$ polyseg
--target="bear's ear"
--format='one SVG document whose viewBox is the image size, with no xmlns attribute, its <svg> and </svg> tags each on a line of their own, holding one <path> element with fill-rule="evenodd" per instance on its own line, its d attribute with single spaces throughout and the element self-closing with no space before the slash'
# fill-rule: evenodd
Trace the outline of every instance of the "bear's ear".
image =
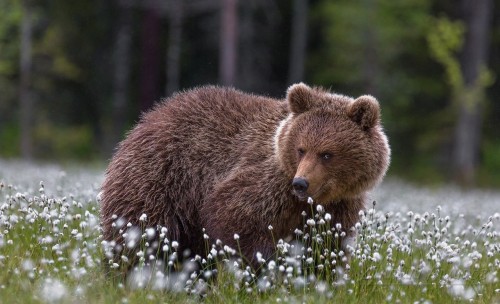
<svg viewBox="0 0 500 304">
<path fill-rule="evenodd" d="M 380 109 L 378 101 L 374 97 L 367 95 L 365 95 L 358 98 L 352 103 L 350 105 L 348 111 L 348 116 L 355 122 L 361 126 L 364 130 L 368 130 L 375 126 L 379 121 L 380 113 Z"/>
<path fill-rule="evenodd" d="M 313 95 L 311 91 L 312 89 L 308 86 L 303 83 L 299 83 L 293 85 L 288 88 L 287 93 L 287 99 L 290 109 L 292 113 L 299 114 L 307 111 L 312 107 L 313 99 Z"/>
</svg>

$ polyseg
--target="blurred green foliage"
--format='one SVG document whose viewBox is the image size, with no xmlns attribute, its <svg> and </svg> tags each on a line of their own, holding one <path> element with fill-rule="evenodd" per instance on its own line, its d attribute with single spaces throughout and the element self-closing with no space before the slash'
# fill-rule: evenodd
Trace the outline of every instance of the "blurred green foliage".
<svg viewBox="0 0 500 304">
<path fill-rule="evenodd" d="M 8 157 L 10 158 L 18 156 L 20 154 L 19 143 L 18 145 L 19 139 L 19 126 L 16 124 L 3 124 L 0 130 L 0 138 L 2 157 Z"/>
<path fill-rule="evenodd" d="M 41 156 L 48 159 L 66 159 L 91 160 L 96 157 L 96 155 L 94 139 L 90 127 L 84 125 L 80 126 L 60 127 L 54 125 L 49 122 L 45 121 L 40 123 L 35 132 L 34 137 Z"/>
<path fill-rule="evenodd" d="M 492 187 L 498 187 L 500 184 L 500 140 L 495 141 L 489 140 L 484 143 L 483 148 L 483 153 L 482 166 L 480 169 L 479 179 L 479 184 Z"/>
<path fill-rule="evenodd" d="M 13 140 L 18 138 L 2 134 L 12 133 L 10 129 L 14 126 L 14 119 L 17 114 L 16 108 L 17 92 L 17 86 L 19 62 L 19 42 L 18 31 L 20 22 L 22 17 L 21 12 L 20 5 L 18 0 L 0 1 L 0 133 L 3 138 Z M 13 152 L 10 146 L 17 145 L 17 141 L 2 141 L 0 151 L 2 155 L 9 155 Z"/>
<path fill-rule="evenodd" d="M 463 23 L 459 21 L 452 21 L 444 17 L 440 17 L 432 21 L 432 28 L 427 37 L 428 39 L 431 56 L 443 66 L 446 72 L 447 79 L 453 90 L 458 90 L 462 88 L 463 84 L 463 79 L 459 61 L 457 57 L 458 52 L 461 50 L 463 43 L 463 38 L 465 29 Z"/>
</svg>

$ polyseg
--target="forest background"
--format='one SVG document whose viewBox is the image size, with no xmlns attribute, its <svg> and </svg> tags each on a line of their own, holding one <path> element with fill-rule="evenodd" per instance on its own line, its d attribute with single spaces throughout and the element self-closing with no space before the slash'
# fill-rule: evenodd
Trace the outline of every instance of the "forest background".
<svg viewBox="0 0 500 304">
<path fill-rule="evenodd" d="M 19 0 L 0 0 L 0 158 L 67 162 L 105 162 L 110 158 L 116 145 L 139 119 L 141 113 L 174 92 L 206 84 L 228 85 L 250 92 L 283 98 L 289 84 L 301 81 L 352 96 L 371 94 L 377 97 L 382 107 L 383 120 L 393 151 L 390 174 L 426 184 L 452 182 L 465 186 L 500 187 L 500 0 L 248 0 L 117 0 L 113 1 Z"/>
</svg>

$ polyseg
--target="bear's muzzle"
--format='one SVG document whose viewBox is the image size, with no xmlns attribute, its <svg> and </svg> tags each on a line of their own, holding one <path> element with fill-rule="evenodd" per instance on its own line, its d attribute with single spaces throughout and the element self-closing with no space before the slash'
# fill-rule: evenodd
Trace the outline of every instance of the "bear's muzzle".
<svg viewBox="0 0 500 304">
<path fill-rule="evenodd" d="M 301 177 L 295 177 L 292 182 L 293 192 L 300 200 L 304 200 L 308 197 L 307 190 L 309 186 L 308 182 L 305 178 Z"/>
</svg>

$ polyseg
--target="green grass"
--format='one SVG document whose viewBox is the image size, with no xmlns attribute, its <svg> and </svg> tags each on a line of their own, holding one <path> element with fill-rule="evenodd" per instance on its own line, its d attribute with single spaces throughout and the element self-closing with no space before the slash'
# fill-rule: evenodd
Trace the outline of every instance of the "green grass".
<svg viewBox="0 0 500 304">
<path fill-rule="evenodd" d="M 103 270 L 104 252 L 100 235 L 98 204 L 95 199 L 102 176 L 98 173 L 73 167 L 67 174 L 60 174 L 61 168 L 27 165 L 6 165 L 0 168 L 0 303 L 186 303 L 195 302 L 218 303 L 448 303 L 462 302 L 487 303 L 500 303 L 500 213 L 498 197 L 494 197 L 486 205 L 489 209 L 479 208 L 476 201 L 467 209 L 453 209 L 453 202 L 436 201 L 420 212 L 380 209 L 385 203 L 381 200 L 363 214 L 356 228 L 358 232 L 357 243 L 345 252 L 330 249 L 342 236 L 342 232 L 331 225 L 326 214 L 317 211 L 314 219 L 304 219 L 304 225 L 291 243 L 276 239 L 277 251 L 275 260 L 264 262 L 259 275 L 243 265 L 237 250 L 224 249 L 223 245 L 215 246 L 210 257 L 200 261 L 203 268 L 195 273 L 189 264 L 173 261 L 175 271 L 156 271 L 147 256 L 140 262 L 141 266 L 124 282 L 105 275 Z M 169 239 L 169 254 L 176 252 Z M 304 239 L 310 240 L 308 248 L 302 248 Z M 145 240 L 141 239 L 141 249 L 145 249 Z M 40 184 L 40 179 L 47 181 L 47 185 Z M 413 201 L 408 208 L 417 207 Z M 412 200 L 419 199 L 416 193 Z M 403 199 L 399 204 L 406 206 Z"/>
</svg>

